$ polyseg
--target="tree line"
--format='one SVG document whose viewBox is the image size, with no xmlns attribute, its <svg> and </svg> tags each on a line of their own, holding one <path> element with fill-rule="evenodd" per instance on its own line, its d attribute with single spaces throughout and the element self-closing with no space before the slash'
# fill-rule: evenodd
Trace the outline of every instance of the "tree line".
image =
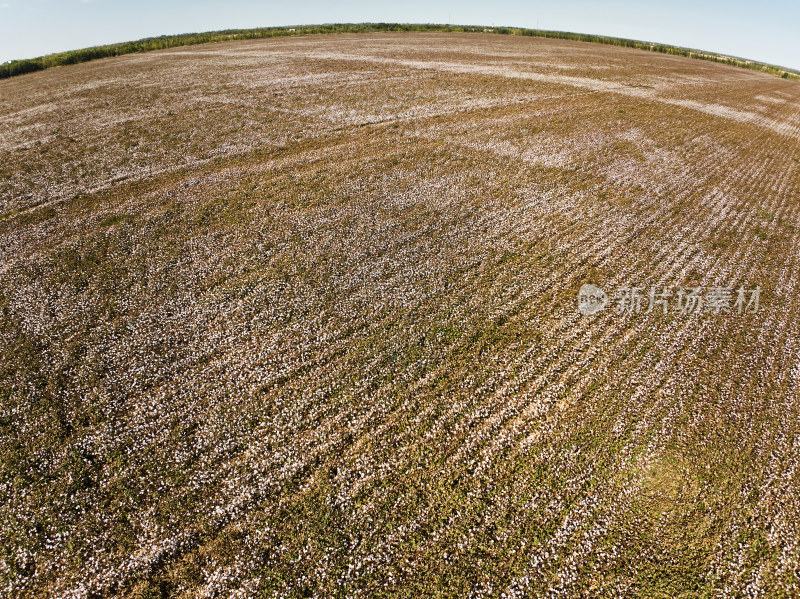
<svg viewBox="0 0 800 599">
<path fill-rule="evenodd" d="M 52 54 L 30 59 L 14 60 L 0 65 L 0 79 L 42 70 L 53 67 L 80 63 L 102 58 L 175 47 L 215 42 L 328 33 L 413 32 L 462 32 L 469 33 L 490 32 L 500 34 L 529 36 L 606 44 L 633 48 L 723 63 L 760 71 L 786 78 L 800 79 L 800 72 L 772 65 L 714 53 L 668 45 L 621 38 L 567 32 L 509 27 L 497 27 L 421 24 L 372 23 L 368 24 L 344 24 L 274 27 L 180 34 L 147 38 L 135 41 L 99 46 Z"/>
</svg>

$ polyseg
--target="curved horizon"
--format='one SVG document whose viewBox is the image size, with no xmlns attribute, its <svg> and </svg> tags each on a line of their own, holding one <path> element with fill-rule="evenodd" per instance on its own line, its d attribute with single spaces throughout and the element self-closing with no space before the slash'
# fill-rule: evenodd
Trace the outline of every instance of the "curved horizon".
<svg viewBox="0 0 800 599">
<path fill-rule="evenodd" d="M 167 4 L 148 0 L 130 4 L 114 0 L 0 0 L 0 63 L 80 49 L 185 32 L 201 32 L 260 27 L 289 27 L 304 23 L 478 23 L 488 27 L 501 25 L 539 30 L 575 32 L 626 39 L 647 40 L 683 48 L 692 48 L 800 71 L 800 48 L 791 42 L 796 36 L 795 25 L 800 19 L 800 6 L 787 0 L 767 0 L 756 5 L 739 0 L 698 3 L 676 0 L 668 5 L 651 1 L 609 0 L 600 3 L 583 0 L 556 2 L 545 0 L 532 4 L 516 0 L 500 0 L 487 7 L 479 3 L 423 2 L 412 0 L 400 6 L 375 6 L 362 0 L 351 0 L 334 6 L 314 0 L 288 6 L 251 0 L 232 0 L 224 5 L 209 0 L 202 3 L 176 0 Z"/>
<path fill-rule="evenodd" d="M 203 31 L 184 31 L 176 33 L 166 33 L 134 39 L 118 40 L 103 44 L 73 47 L 37 55 L 31 55 L 5 60 L 1 64 L 5 64 L 27 60 L 34 60 L 72 52 L 78 52 L 103 47 L 134 43 L 155 39 L 199 35 L 221 34 L 227 32 L 239 32 L 272 29 L 279 29 L 288 30 L 292 28 L 300 28 L 355 25 L 372 26 L 380 25 L 449 27 L 460 28 L 481 28 L 493 30 L 512 29 L 529 29 L 521 26 L 502 24 L 504 25 L 445 23 L 385 22 L 365 22 L 309 23 L 295 23 L 287 25 L 207 30 Z M 751 57 L 719 52 L 701 47 L 679 46 L 664 41 L 640 38 L 624 38 L 595 31 L 587 31 L 548 29 L 533 29 L 537 31 L 556 34 L 562 33 L 566 34 L 632 41 L 657 46 L 666 46 L 740 60 L 800 73 L 800 68 L 793 68 L 784 64 L 765 62 Z M 487 34 L 495 31 L 486 31 Z"/>
<path fill-rule="evenodd" d="M 243 29 L 228 29 L 155 36 L 97 46 L 90 46 L 28 58 L 11 60 L 0 64 L 0 79 L 48 69 L 57 66 L 66 66 L 116 56 L 186 46 L 246 39 L 260 39 L 272 37 L 317 34 L 430 32 L 428 33 L 505 34 L 568 40 L 619 46 L 704 60 L 760 71 L 785 78 L 800 79 L 800 71 L 780 65 L 762 62 L 749 58 L 690 47 L 676 46 L 660 42 L 587 33 L 489 25 L 462 25 L 419 23 L 336 23 L 332 24 L 315 24 Z"/>
</svg>

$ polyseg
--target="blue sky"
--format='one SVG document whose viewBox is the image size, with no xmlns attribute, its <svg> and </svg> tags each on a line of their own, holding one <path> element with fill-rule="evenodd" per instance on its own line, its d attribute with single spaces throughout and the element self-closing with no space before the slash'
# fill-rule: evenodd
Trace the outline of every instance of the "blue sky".
<svg viewBox="0 0 800 599">
<path fill-rule="evenodd" d="M 47 53 L 164 34 L 264 26 L 342 22 L 408 22 L 522 26 L 600 34 L 660 42 L 724 53 L 800 69 L 800 0 L 763 0 L 759 2 L 686 0 L 615 0 L 603 1 L 571 0 L 521 1 L 517 0 L 399 1 L 385 3 L 349 0 L 260 2 L 253 0 L 0 0 L 0 61 L 37 56 Z"/>
</svg>

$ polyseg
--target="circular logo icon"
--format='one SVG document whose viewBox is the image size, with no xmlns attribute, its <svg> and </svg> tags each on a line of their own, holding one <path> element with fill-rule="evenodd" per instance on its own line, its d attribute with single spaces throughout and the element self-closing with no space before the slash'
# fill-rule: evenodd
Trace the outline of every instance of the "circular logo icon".
<svg viewBox="0 0 800 599">
<path fill-rule="evenodd" d="M 602 289 L 592 284 L 585 284 L 581 286 L 578 295 L 578 309 L 584 315 L 590 315 L 602 311 L 606 306 L 608 302 L 608 296 Z"/>
</svg>

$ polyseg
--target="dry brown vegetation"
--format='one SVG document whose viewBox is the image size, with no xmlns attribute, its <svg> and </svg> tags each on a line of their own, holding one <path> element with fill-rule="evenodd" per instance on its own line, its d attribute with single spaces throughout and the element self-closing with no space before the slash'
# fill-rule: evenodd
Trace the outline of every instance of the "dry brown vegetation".
<svg viewBox="0 0 800 599">
<path fill-rule="evenodd" d="M 531 38 L 449 34 L 380 34 L 256 40 L 129 55 L 0 81 L 0 595 L 12 597 L 420 597 L 797 597 L 800 582 L 800 83 L 731 67 L 622 48 Z M 576 292 L 587 281 L 611 289 L 624 285 L 762 287 L 758 314 L 578 314 Z"/>
</svg>

